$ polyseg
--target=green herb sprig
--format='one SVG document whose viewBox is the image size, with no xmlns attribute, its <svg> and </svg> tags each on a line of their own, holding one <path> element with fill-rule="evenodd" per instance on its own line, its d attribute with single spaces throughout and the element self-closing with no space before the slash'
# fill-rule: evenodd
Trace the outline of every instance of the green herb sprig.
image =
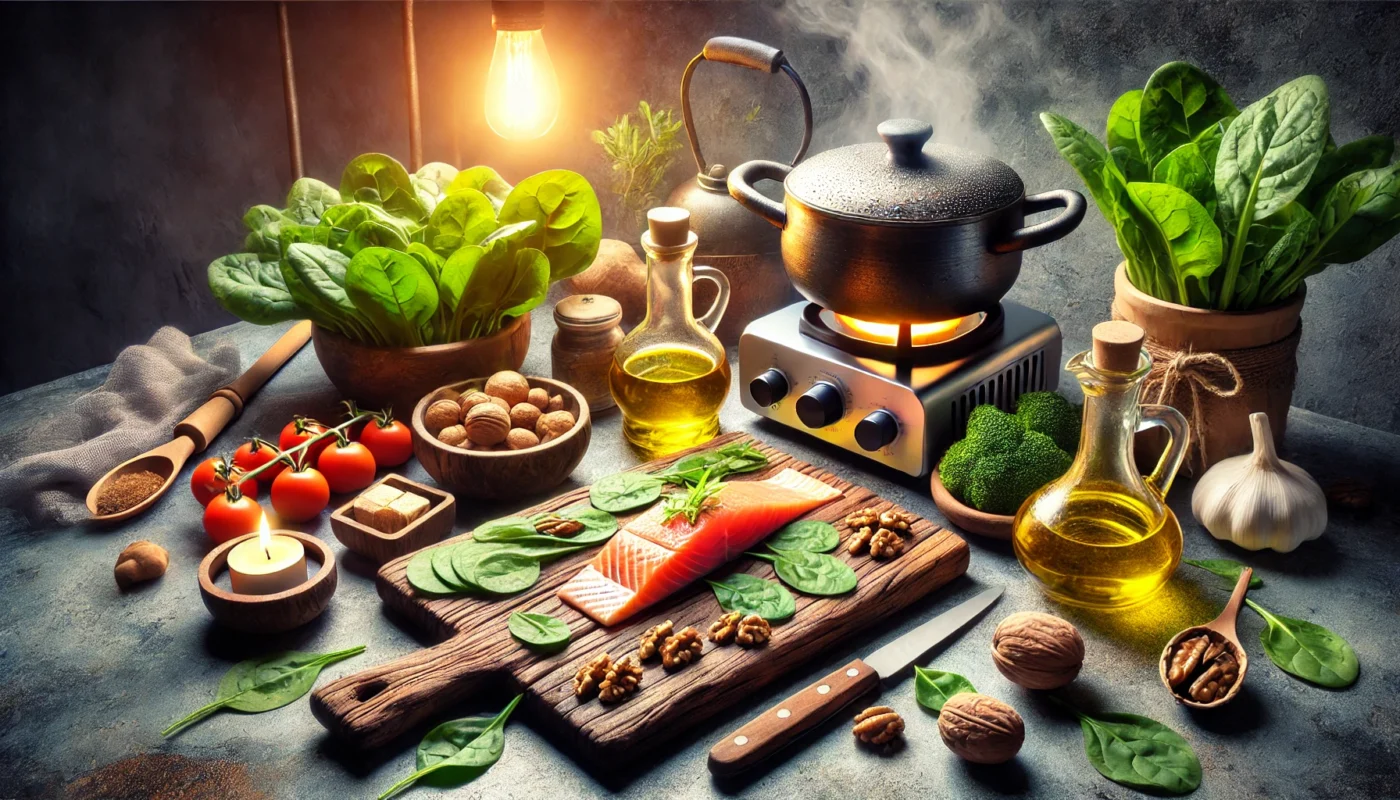
<svg viewBox="0 0 1400 800">
<path fill-rule="evenodd" d="M 604 130 L 594 130 L 591 137 L 603 150 L 612 171 L 611 185 L 618 219 L 628 220 L 635 230 L 641 230 L 645 212 L 658 204 L 657 189 L 674 161 L 675 153 L 681 145 L 677 137 L 685 123 L 670 109 L 654 108 L 646 101 L 639 101 L 635 123 L 631 113 L 624 114 Z"/>
<path fill-rule="evenodd" d="M 706 469 L 697 483 L 683 492 L 674 493 L 666 496 L 663 502 L 663 521 L 668 522 L 678 516 L 684 516 L 691 525 L 695 524 L 707 503 L 724 489 L 724 484 L 717 479 L 711 482 L 712 469 Z"/>
</svg>

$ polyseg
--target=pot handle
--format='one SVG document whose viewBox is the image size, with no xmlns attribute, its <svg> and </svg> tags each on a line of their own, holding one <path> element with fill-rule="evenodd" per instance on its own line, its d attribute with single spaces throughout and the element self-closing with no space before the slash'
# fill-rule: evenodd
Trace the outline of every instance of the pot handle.
<svg viewBox="0 0 1400 800">
<path fill-rule="evenodd" d="M 804 114 L 804 131 L 799 149 L 790 163 L 795 166 L 804 156 L 810 143 L 813 127 L 813 114 L 808 90 L 781 50 L 759 42 L 738 37 L 720 36 L 707 41 L 702 51 L 690 61 L 683 74 L 681 86 L 682 113 L 691 149 L 697 164 L 699 175 L 708 175 L 708 168 L 700 148 L 689 100 L 690 85 L 695 70 L 702 60 L 725 63 L 772 74 L 781 71 L 787 75 L 798 91 Z"/>
<path fill-rule="evenodd" d="M 1087 206 L 1083 195 L 1074 190 L 1054 190 L 1024 198 L 1023 211 L 1027 216 L 1057 208 L 1065 209 L 1062 213 L 1049 220 L 1015 230 L 1006 239 L 993 243 L 991 250 L 995 253 L 1008 253 L 1040 246 L 1058 240 L 1077 228 L 1085 214 Z"/>
<path fill-rule="evenodd" d="M 759 160 L 744 163 L 733 169 L 728 176 L 728 191 L 740 204 L 780 229 L 785 227 L 787 216 L 784 204 L 769 198 L 757 191 L 754 185 L 759 181 L 767 179 L 782 182 L 791 171 L 793 167 L 776 162 Z"/>
</svg>

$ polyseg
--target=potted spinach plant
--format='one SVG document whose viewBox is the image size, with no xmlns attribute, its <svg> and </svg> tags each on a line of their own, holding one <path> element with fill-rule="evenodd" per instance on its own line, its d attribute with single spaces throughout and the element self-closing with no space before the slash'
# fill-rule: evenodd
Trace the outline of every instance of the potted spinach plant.
<svg viewBox="0 0 1400 800">
<path fill-rule="evenodd" d="M 1146 384 L 1149 400 L 1178 406 L 1193 423 L 1195 444 L 1188 463 L 1198 473 L 1219 459 L 1250 451 L 1249 413 L 1266 411 L 1281 444 L 1294 383 L 1305 279 L 1333 264 L 1358 261 L 1400 232 L 1400 163 L 1390 164 L 1395 142 L 1388 136 L 1371 136 L 1338 146 L 1330 135 L 1328 90 L 1319 76 L 1299 77 L 1240 110 L 1217 80 L 1191 64 L 1173 61 L 1155 71 L 1143 89 L 1124 93 L 1109 110 L 1104 141 L 1059 114 L 1043 113 L 1040 118 L 1063 156 L 1077 172 L 1115 232 L 1123 258 L 1115 277 L 1114 315 L 1144 327 L 1155 364 Z"/>
<path fill-rule="evenodd" d="M 357 157 L 344 169 L 338 189 L 308 176 L 293 183 L 283 208 L 256 205 L 243 216 L 249 231 L 242 252 L 215 259 L 208 271 L 211 292 L 224 308 L 247 322 L 270 324 L 297 319 L 312 320 L 315 350 L 330 379 L 343 393 L 367 405 L 411 407 L 422 395 L 445 383 L 521 366 L 530 340 L 529 312 L 544 300 L 551 283 L 582 271 L 594 260 L 601 236 L 601 215 L 595 191 L 581 175 L 565 170 L 547 170 L 511 186 L 488 166 L 460 170 L 442 163 L 429 163 L 412 175 L 390 156 L 372 153 Z"/>
</svg>

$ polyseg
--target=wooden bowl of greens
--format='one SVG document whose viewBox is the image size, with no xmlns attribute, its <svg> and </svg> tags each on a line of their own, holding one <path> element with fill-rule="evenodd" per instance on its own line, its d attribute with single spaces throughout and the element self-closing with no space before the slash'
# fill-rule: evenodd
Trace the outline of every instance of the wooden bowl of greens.
<svg viewBox="0 0 1400 800">
<path fill-rule="evenodd" d="M 483 377 L 447 384 L 425 395 L 414 409 L 410 422 L 413 432 L 415 455 L 432 479 L 445 489 L 459 496 L 498 500 L 511 500 L 539 494 L 555 487 L 567 479 L 583 458 L 591 439 L 591 417 L 586 400 L 578 390 L 565 383 L 539 377 L 525 376 L 530 388 L 543 388 L 551 395 L 563 397 L 563 409 L 574 415 L 575 423 L 566 433 L 535 446 L 519 450 L 472 450 L 446 444 L 430 433 L 424 419 L 428 407 L 438 400 L 458 400 L 464 393 L 483 389 L 487 379 Z"/>
</svg>

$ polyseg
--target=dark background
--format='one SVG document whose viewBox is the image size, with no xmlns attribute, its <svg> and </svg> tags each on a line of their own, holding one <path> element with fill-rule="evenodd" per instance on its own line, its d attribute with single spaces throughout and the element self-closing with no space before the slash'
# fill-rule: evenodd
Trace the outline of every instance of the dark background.
<svg viewBox="0 0 1400 800">
<path fill-rule="evenodd" d="M 565 104 L 555 128 L 537 143 L 505 143 L 486 128 L 479 104 L 493 40 L 488 2 L 420 2 L 417 22 L 426 160 L 491 164 L 512 181 L 552 166 L 582 170 L 604 194 L 608 171 L 588 134 L 644 99 L 674 107 L 681 69 L 711 35 L 740 34 L 784 48 L 813 93 L 818 128 L 812 151 L 874 138 L 873 125 L 886 116 L 918 116 L 934 122 L 936 139 L 993 153 L 1021 172 L 1029 191 L 1080 186 L 1040 128 L 1034 112 L 1052 108 L 1097 131 L 1117 94 L 1142 85 L 1154 67 L 1178 57 L 1194 61 L 1220 79 L 1241 107 L 1300 73 L 1323 75 L 1332 91 L 1332 129 L 1338 141 L 1400 129 L 1400 3 L 1225 2 L 1069 2 L 931 3 L 842 0 L 788 0 L 784 2 L 551 2 L 544 32 L 561 79 Z M 0 8 L 5 113 L 0 138 L 4 207 L 0 231 L 0 394 L 106 362 L 165 323 L 192 333 L 232 322 L 206 291 L 205 265 L 242 242 L 241 213 L 251 203 L 280 203 L 291 180 L 274 3 L 3 4 Z M 401 7 L 397 2 L 304 2 L 290 6 L 307 173 L 335 184 L 346 160 L 375 149 L 408 160 Z M 1400 432 L 1399 246 L 1393 242 L 1359 264 L 1336 267 L 1309 281 L 1296 405 L 1371 426 Z M 706 64 L 695 81 L 697 124 L 711 159 L 731 165 L 747 158 L 787 158 L 797 142 L 799 119 L 786 79 Z M 1032 252 L 1012 297 L 1057 316 L 1071 345 L 1083 345 L 1092 324 L 1107 317 L 1116 252 L 1109 226 L 1092 210 L 1082 229 L 1066 241 Z M 682 150 L 668 183 L 683 181 L 694 167 Z M 741 119 L 754 104 L 762 105 L 756 123 Z"/>
</svg>

